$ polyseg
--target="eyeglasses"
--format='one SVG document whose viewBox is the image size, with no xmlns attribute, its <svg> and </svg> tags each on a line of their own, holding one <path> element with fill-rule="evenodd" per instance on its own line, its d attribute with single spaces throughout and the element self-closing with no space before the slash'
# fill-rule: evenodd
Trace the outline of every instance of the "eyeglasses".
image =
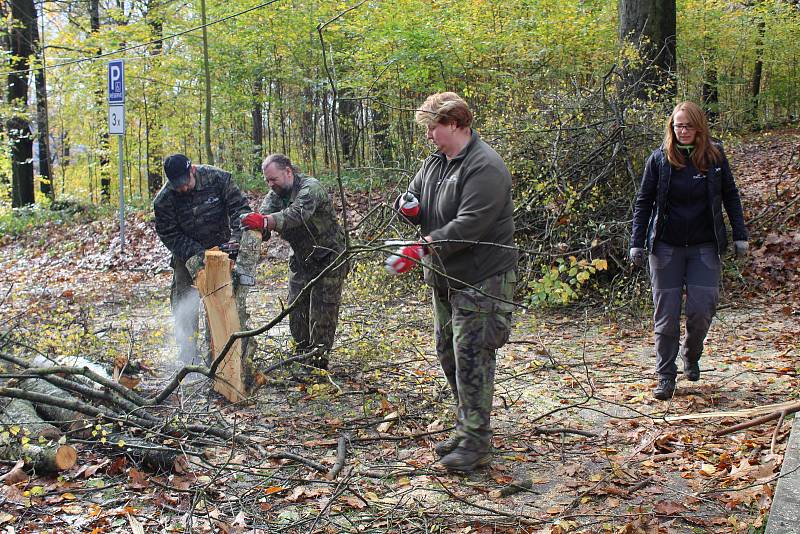
<svg viewBox="0 0 800 534">
<path fill-rule="evenodd" d="M 675 123 L 677 124 L 673 124 L 673 129 L 676 131 L 684 130 L 688 132 L 690 131 L 694 131 L 696 129 L 692 126 L 687 124 L 681 124 Z"/>
</svg>

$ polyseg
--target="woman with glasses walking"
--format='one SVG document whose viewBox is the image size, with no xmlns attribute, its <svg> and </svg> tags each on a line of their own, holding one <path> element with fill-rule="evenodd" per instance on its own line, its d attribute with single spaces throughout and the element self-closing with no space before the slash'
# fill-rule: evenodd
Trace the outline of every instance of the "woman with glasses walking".
<svg viewBox="0 0 800 534">
<path fill-rule="evenodd" d="M 727 247 L 728 239 L 722 211 L 724 207 L 731 225 L 736 257 L 744 257 L 748 248 L 748 234 L 745 226 L 740 196 L 721 144 L 710 137 L 707 118 L 699 106 L 691 102 L 682 102 L 675 107 L 666 124 L 662 146 L 653 152 L 647 161 L 634 209 L 630 255 L 631 262 L 640 266 L 644 263 L 645 249 L 649 251 L 650 276 L 653 296 L 657 386 L 653 393 L 656 399 L 667 400 L 673 397 L 677 373 L 676 358 L 681 353 L 685 379 L 698 382 L 700 376 L 699 360 L 703 350 L 703 344 L 718 304 L 721 257 Z M 681 311 L 684 289 L 686 293 L 685 317 L 686 321 L 684 340 L 681 344 Z"/>
</svg>

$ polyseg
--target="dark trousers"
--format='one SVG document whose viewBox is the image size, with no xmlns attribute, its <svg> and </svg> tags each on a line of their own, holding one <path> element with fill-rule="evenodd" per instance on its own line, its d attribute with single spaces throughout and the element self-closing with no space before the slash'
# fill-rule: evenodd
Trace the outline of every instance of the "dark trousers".
<svg viewBox="0 0 800 534">
<path fill-rule="evenodd" d="M 310 293 L 304 295 L 289 315 L 290 331 L 299 351 L 306 351 L 310 349 L 320 349 L 320 352 L 315 359 L 327 365 L 328 354 L 333 344 L 338 321 L 342 289 L 348 270 L 348 263 L 330 271 L 311 288 Z M 304 287 L 320 273 L 319 269 L 308 270 L 294 266 L 290 263 L 288 302 L 292 303 L 300 294 Z"/>
<path fill-rule="evenodd" d="M 654 319 L 656 370 L 659 376 L 675 378 L 677 374 L 676 358 L 680 350 L 685 363 L 699 362 L 703 349 L 703 343 L 715 314 L 719 296 L 719 284 L 721 268 L 720 258 L 713 243 L 678 247 L 657 241 L 649 257 L 650 270 L 654 307 Z M 685 336 L 682 348 L 680 342 L 682 297 L 684 289 L 686 293 L 685 315 L 686 319 Z"/>
</svg>

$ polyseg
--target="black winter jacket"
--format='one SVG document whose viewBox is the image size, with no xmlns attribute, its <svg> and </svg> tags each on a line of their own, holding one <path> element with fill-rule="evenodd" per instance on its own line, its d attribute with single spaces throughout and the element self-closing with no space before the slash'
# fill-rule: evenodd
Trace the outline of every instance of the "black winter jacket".
<svg viewBox="0 0 800 534">
<path fill-rule="evenodd" d="M 230 173 L 216 167 L 205 165 L 196 165 L 196 185 L 192 191 L 182 194 L 175 191 L 168 181 L 159 192 L 153 202 L 155 216 L 156 230 L 161 240 L 179 262 L 183 262 L 207 249 L 225 243 L 232 237 L 237 240 L 241 237 L 240 215 L 252 211 L 243 195 L 232 179 Z"/>
<path fill-rule="evenodd" d="M 667 207 L 668 194 L 673 170 L 662 147 L 653 152 L 646 162 L 641 185 L 635 202 L 633 218 L 631 248 L 646 248 L 652 251 L 654 242 L 660 239 L 664 232 L 665 225 L 669 224 L 669 215 Z M 729 164 L 720 144 L 718 144 L 722 157 L 721 161 L 711 165 L 706 174 L 707 194 L 713 220 L 714 240 L 719 255 L 723 254 L 728 244 L 728 237 L 722 213 L 723 204 L 730 222 L 734 241 L 746 241 L 749 237 L 744 221 L 742 203 Z"/>
</svg>

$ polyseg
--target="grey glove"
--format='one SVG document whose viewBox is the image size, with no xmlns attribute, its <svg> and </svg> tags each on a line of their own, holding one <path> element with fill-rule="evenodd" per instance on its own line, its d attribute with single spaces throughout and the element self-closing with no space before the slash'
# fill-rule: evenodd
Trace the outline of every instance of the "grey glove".
<svg viewBox="0 0 800 534">
<path fill-rule="evenodd" d="M 629 256 L 631 263 L 638 267 L 644 267 L 645 252 L 644 248 L 635 247 L 630 249 Z"/>
<path fill-rule="evenodd" d="M 186 261 L 185 265 L 190 275 L 192 280 L 194 280 L 199 272 L 204 268 L 204 252 L 191 257 Z"/>
<path fill-rule="evenodd" d="M 746 256 L 749 248 L 749 244 L 748 241 L 742 240 L 734 241 L 734 247 L 735 257 L 740 259 Z"/>
</svg>

